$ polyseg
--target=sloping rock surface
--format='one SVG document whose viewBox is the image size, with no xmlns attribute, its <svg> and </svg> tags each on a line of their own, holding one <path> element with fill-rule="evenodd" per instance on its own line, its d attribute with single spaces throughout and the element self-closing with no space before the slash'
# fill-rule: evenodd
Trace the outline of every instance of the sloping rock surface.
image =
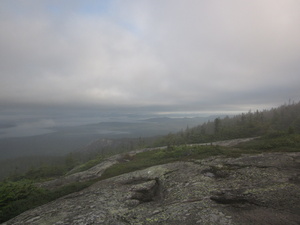
<svg viewBox="0 0 300 225">
<path fill-rule="evenodd" d="M 256 155 L 247 155 L 237 158 L 227 158 L 217 157 L 187 162 L 177 162 L 153 167 L 97 182 L 93 185 L 79 192 L 71 194 L 47 204 L 28 211 L 5 223 L 5 225 L 63 224 L 83 225 L 92 224 L 122 225 L 133 224 L 140 225 L 145 224 L 182 224 L 193 225 L 197 224 L 226 225 L 248 224 L 263 225 L 267 224 L 282 225 L 293 225 L 300 224 L 300 181 L 299 177 L 300 165 L 300 153 L 267 153 Z"/>
<path fill-rule="evenodd" d="M 162 147 L 152 148 L 146 148 L 132 151 L 125 154 L 118 154 L 110 157 L 106 159 L 102 162 L 95 166 L 85 171 L 72 174 L 68 175 L 52 180 L 38 184 L 39 187 L 42 187 L 48 189 L 56 189 L 58 188 L 74 182 L 83 182 L 89 180 L 95 179 L 101 177 L 101 176 L 106 169 L 115 164 L 119 162 L 124 161 L 124 157 L 128 156 L 132 157 L 138 153 L 160 149 L 167 149 L 167 145 Z M 210 145 L 229 146 L 233 146 L 240 143 L 249 141 L 254 139 L 256 138 L 243 138 L 239 139 L 235 139 L 224 141 L 219 141 L 210 143 L 192 144 L 191 145 L 191 146 L 198 145 Z"/>
</svg>

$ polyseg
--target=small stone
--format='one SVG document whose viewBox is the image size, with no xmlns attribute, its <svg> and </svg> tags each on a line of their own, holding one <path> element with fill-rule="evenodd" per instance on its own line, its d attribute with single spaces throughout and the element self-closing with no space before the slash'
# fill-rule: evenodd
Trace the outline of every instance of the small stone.
<svg viewBox="0 0 300 225">
<path fill-rule="evenodd" d="M 154 215 L 157 214 L 161 212 L 161 210 L 155 210 L 151 213 Z"/>
<path fill-rule="evenodd" d="M 35 216 L 37 217 L 34 217 L 26 221 L 28 223 L 32 223 L 32 222 L 37 220 L 41 217 L 39 216 Z"/>
</svg>

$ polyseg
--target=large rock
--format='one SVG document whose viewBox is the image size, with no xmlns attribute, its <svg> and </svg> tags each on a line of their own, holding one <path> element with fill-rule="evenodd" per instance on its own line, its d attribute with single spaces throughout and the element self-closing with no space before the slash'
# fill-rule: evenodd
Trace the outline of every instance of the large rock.
<svg viewBox="0 0 300 225">
<path fill-rule="evenodd" d="M 247 155 L 237 158 L 227 158 L 217 157 L 187 162 L 179 162 L 156 166 L 147 169 L 126 174 L 98 182 L 82 191 L 71 194 L 47 204 L 28 211 L 5 223 L 6 225 L 13 224 L 31 225 L 38 224 L 95 224 L 120 225 L 135 224 L 139 225 L 146 224 L 209 224 L 213 225 L 220 224 L 250 224 L 261 225 L 270 224 L 295 225 L 300 223 L 300 188 L 299 183 L 300 153 L 271 153 L 273 154 Z"/>
<path fill-rule="evenodd" d="M 82 182 L 94 179 L 101 177 L 101 176 L 106 169 L 115 164 L 121 162 L 128 161 L 128 158 L 132 157 L 138 153 L 160 149 L 165 149 L 168 147 L 166 146 L 162 147 L 152 148 L 147 148 L 135 150 L 124 154 L 118 154 L 105 159 L 104 161 L 93 167 L 85 171 L 67 175 L 56 179 L 41 183 L 37 184 L 37 186 L 51 190 L 56 189 L 71 183 L 78 182 Z M 191 144 L 191 146 L 196 145 L 210 145 L 229 146 L 233 146 L 239 143 L 246 142 L 256 138 L 241 138 L 239 139 L 235 139 L 224 141 L 220 141 L 209 143 L 195 144 Z M 109 140 L 101 140 L 103 141 L 109 144 Z"/>
</svg>

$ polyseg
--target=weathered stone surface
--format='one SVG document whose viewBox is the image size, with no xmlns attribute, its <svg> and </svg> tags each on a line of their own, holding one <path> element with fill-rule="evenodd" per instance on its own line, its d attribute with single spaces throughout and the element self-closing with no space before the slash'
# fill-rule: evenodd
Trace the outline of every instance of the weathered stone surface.
<svg viewBox="0 0 300 225">
<path fill-rule="evenodd" d="M 162 147 L 152 148 L 146 148 L 132 151 L 125 154 L 120 154 L 112 156 L 108 158 L 104 161 L 93 167 L 85 171 L 76 173 L 64 176 L 57 179 L 52 180 L 38 184 L 38 186 L 52 190 L 66 185 L 75 182 L 83 182 L 88 180 L 95 179 L 101 177 L 102 173 L 109 167 L 117 163 L 127 161 L 130 159 L 127 159 L 139 153 L 159 149 L 165 149 L 168 147 L 166 146 Z M 256 138 L 243 138 L 239 139 L 235 139 L 231 140 L 214 142 L 210 143 L 194 144 L 190 145 L 211 145 L 229 146 L 233 146 L 239 143 L 244 142 L 251 140 Z"/>
<path fill-rule="evenodd" d="M 106 169 L 115 164 L 122 158 L 122 155 L 116 155 L 109 158 L 95 166 L 85 171 L 69 175 L 56 179 L 45 182 L 38 184 L 39 187 L 41 187 L 49 189 L 55 189 L 68 184 L 75 182 L 80 182 L 87 181 L 93 179 L 99 178 Z"/>
<path fill-rule="evenodd" d="M 32 210 L 28 211 L 3 224 L 9 225 L 59 224 L 112 224 L 117 225 L 134 224 L 138 225 L 147 224 L 184 224 L 191 225 L 198 224 L 225 225 L 250 224 L 261 225 L 270 224 L 295 225 L 300 223 L 300 188 L 299 183 L 300 153 L 269 153 L 256 155 L 245 155 L 239 158 L 227 158 L 217 157 L 187 162 L 179 162 L 156 166 L 147 169 L 126 174 L 98 182 L 86 189 L 69 195 Z"/>
</svg>

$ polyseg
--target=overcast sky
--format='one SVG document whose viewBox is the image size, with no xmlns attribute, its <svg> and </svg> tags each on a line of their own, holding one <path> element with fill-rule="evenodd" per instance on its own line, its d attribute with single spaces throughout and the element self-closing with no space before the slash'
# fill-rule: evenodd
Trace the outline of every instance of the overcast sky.
<svg viewBox="0 0 300 225">
<path fill-rule="evenodd" d="M 298 102 L 300 98 L 300 0 L 292 0 L 133 0 L 0 0 L 0 105 L 2 109 L 10 107 L 71 107 L 116 109 L 120 107 L 134 110 L 140 108 L 158 112 L 165 111 L 193 111 L 220 112 L 263 109 L 282 104 L 290 99 Z"/>
</svg>

